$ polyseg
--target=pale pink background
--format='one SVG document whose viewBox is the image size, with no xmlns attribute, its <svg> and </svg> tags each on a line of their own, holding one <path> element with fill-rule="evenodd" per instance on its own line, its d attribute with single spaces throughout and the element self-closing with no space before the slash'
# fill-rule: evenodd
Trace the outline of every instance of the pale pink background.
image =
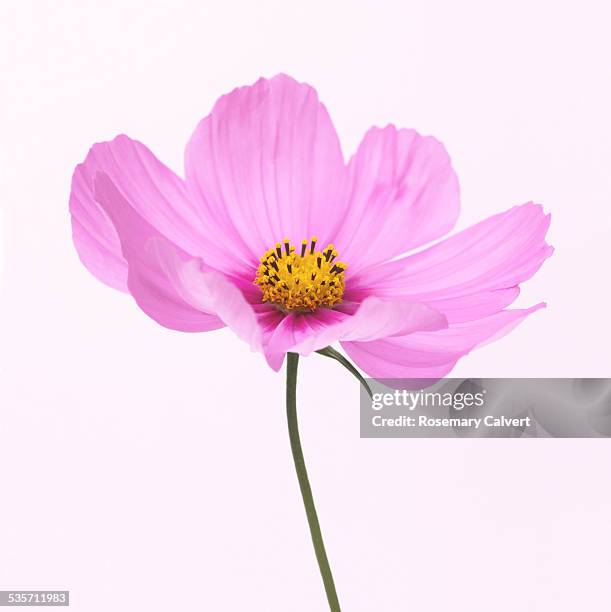
<svg viewBox="0 0 611 612">
<path fill-rule="evenodd" d="M 3 215 L 4 285 L 0 326 L 0 589 L 71 589 L 72 609 L 79 612 L 192 611 L 323 612 L 326 608 L 290 458 L 284 418 L 283 381 L 228 331 L 186 336 L 157 327 L 126 297 L 99 284 L 80 264 L 71 243 L 67 202 L 71 171 L 92 143 L 123 131 L 147 143 L 160 158 L 180 171 L 183 146 L 199 118 L 208 112 L 218 94 L 283 70 L 316 86 L 334 119 L 347 154 L 369 125 L 391 122 L 436 135 L 447 145 L 462 182 L 462 227 L 532 198 L 554 213 L 550 237 L 557 253 L 525 287 L 518 304 L 550 303 L 507 338 L 464 359 L 454 374 L 486 376 L 609 376 L 609 289 L 611 177 L 611 13 L 608 2 L 290 2 L 16 1 L 0 2 L 0 199 Z M 305 452 L 345 612 L 609 611 L 611 596 L 611 489 L 608 482 L 611 448 L 607 440 L 549 441 L 360 440 L 358 436 L 358 387 L 331 361 L 315 356 L 303 361 L 299 399 Z"/>
</svg>

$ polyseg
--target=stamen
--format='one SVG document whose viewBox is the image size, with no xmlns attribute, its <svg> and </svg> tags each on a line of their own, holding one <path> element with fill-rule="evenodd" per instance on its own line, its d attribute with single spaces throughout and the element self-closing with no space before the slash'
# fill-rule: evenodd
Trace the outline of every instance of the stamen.
<svg viewBox="0 0 611 612">
<path fill-rule="evenodd" d="M 316 245 L 317 239 L 316 237 L 312 237 L 311 239 L 310 254 L 314 254 L 315 247 Z"/>
<path fill-rule="evenodd" d="M 337 256 L 337 252 L 331 243 L 322 251 L 316 251 L 317 237 L 312 237 L 310 241 L 303 239 L 299 253 L 287 238 L 278 243 L 261 257 L 254 282 L 262 290 L 262 301 L 276 305 L 282 311 L 291 311 L 310 312 L 322 307 L 331 308 L 342 301 L 344 289 L 344 273 L 347 265 L 342 262 L 332 263 Z"/>
</svg>

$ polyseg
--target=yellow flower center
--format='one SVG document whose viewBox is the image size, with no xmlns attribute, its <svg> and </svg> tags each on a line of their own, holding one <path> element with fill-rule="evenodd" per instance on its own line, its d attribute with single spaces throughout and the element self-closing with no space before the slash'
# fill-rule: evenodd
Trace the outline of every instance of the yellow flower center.
<svg viewBox="0 0 611 612">
<path fill-rule="evenodd" d="M 261 257 L 254 283 L 259 286 L 262 292 L 262 301 L 274 304 L 284 311 L 313 311 L 320 307 L 332 307 L 341 301 L 344 291 L 344 271 L 348 265 L 336 260 L 338 253 L 330 243 L 324 251 L 316 251 L 317 238 L 313 237 L 309 245 L 307 240 L 302 241 L 300 252 L 286 239 L 282 243 L 278 243 Z"/>
</svg>

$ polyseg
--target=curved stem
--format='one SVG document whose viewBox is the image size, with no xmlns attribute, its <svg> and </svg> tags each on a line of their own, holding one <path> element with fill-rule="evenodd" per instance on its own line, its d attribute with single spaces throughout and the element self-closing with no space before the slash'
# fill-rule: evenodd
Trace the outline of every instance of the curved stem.
<svg viewBox="0 0 611 612">
<path fill-rule="evenodd" d="M 286 396 L 288 428 L 291 448 L 297 475 L 305 509 L 315 552 L 331 612 L 341 612 L 332 574 L 325 548 L 309 481 L 299 435 L 296 407 L 296 392 L 297 372 L 299 356 L 295 353 L 287 353 L 287 377 Z"/>
<path fill-rule="evenodd" d="M 334 359 L 343 365 L 347 369 L 357 378 L 364 388 L 371 399 L 373 399 L 371 388 L 365 379 L 351 362 L 336 350 L 330 346 L 316 351 L 316 353 Z"/>
</svg>

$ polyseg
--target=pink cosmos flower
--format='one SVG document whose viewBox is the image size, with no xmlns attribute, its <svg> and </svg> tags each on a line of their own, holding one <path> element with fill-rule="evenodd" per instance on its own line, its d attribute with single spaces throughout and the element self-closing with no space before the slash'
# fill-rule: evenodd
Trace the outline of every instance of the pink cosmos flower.
<svg viewBox="0 0 611 612">
<path fill-rule="evenodd" d="M 74 173 L 70 201 L 74 241 L 83 264 L 100 280 L 117 289 L 130 293 L 145 313 L 164 326 L 181 331 L 202 332 L 228 326 L 278 370 L 287 352 L 305 355 L 339 341 L 352 360 L 372 377 L 393 378 L 442 377 L 449 372 L 460 357 L 507 332 L 544 303 L 528 309 L 506 309 L 519 295 L 519 283 L 531 277 L 553 250 L 544 241 L 550 218 L 533 202 L 515 207 L 412 254 L 406 254 L 441 238 L 453 229 L 459 213 L 459 186 L 448 155 L 440 142 L 409 129 L 371 128 L 346 164 L 331 119 L 312 88 L 284 75 L 236 89 L 218 100 L 210 115 L 200 122 L 186 147 L 184 180 L 165 166 L 142 144 L 125 136 L 94 145 Z"/>
</svg>

